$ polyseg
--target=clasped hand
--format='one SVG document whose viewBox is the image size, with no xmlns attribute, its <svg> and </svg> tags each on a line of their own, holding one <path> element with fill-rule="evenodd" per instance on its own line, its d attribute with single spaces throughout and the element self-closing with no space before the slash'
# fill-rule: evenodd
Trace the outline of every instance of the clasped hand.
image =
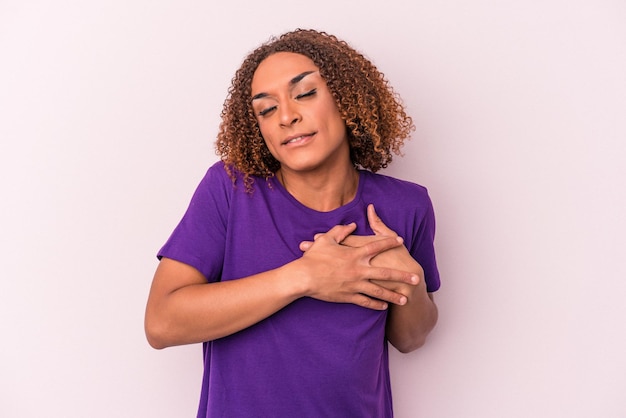
<svg viewBox="0 0 626 418">
<path fill-rule="evenodd" d="M 351 303 L 368 308 L 378 310 L 387 309 L 389 303 L 403 306 L 412 297 L 418 284 L 423 278 L 423 272 L 420 265 L 412 258 L 403 244 L 403 240 L 392 230 L 385 225 L 375 212 L 373 205 L 368 205 L 368 221 L 375 235 L 367 236 L 351 235 L 357 227 L 353 224 L 335 226 L 325 233 L 317 234 L 312 241 L 305 241 L 300 244 L 300 248 L 304 253 L 299 262 L 303 264 L 305 275 L 308 279 L 307 296 L 330 302 L 343 303 Z"/>
</svg>

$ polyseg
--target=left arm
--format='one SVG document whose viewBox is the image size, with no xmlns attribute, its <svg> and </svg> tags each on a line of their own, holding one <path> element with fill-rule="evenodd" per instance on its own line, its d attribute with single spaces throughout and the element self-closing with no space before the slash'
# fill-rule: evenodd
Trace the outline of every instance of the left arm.
<svg viewBox="0 0 626 418">
<path fill-rule="evenodd" d="M 420 279 L 416 285 L 397 282 L 382 282 L 371 280 L 378 284 L 406 296 L 407 300 L 404 304 L 390 304 L 386 328 L 386 336 L 390 343 L 401 352 L 408 353 L 422 346 L 425 342 L 427 336 L 437 323 L 438 315 L 438 310 L 431 293 L 427 293 L 423 269 L 413 258 L 404 245 L 380 253 L 370 261 L 373 266 L 384 266 L 411 272 L 417 274 Z M 368 205 L 368 218 L 370 226 L 378 238 L 398 235 L 386 226 L 375 212 L 373 205 Z M 370 237 L 364 237 L 350 236 L 343 242 L 347 245 L 354 245 L 355 241 Z"/>
<path fill-rule="evenodd" d="M 401 352 L 406 353 L 413 351 L 424 344 L 428 335 L 436 324 L 438 317 L 438 311 L 432 293 L 427 293 L 422 268 L 410 255 L 406 249 L 402 247 L 397 251 L 389 251 L 378 256 L 372 260 L 372 265 L 376 265 L 397 266 L 402 265 L 404 269 L 417 273 L 420 280 L 417 285 L 412 286 L 397 282 L 390 282 L 383 284 L 373 281 L 381 285 L 386 285 L 389 289 L 405 295 L 408 301 L 404 305 L 390 304 L 386 327 L 386 336 L 390 343 Z M 409 264 L 415 264 L 414 269 L 409 269 Z"/>
</svg>

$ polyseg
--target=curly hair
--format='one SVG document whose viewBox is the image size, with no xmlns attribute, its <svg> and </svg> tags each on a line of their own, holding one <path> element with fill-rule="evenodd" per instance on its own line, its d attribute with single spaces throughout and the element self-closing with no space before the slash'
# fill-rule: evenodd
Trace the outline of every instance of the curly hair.
<svg viewBox="0 0 626 418">
<path fill-rule="evenodd" d="M 394 154 L 399 155 L 404 142 L 414 128 L 412 120 L 406 113 L 400 99 L 381 72 L 363 55 L 335 36 L 314 30 L 297 29 L 270 40 L 256 49 L 247 56 L 233 78 L 221 114 L 222 120 L 216 142 L 216 152 L 224 163 L 231 177 L 235 180 L 234 169 L 242 173 L 247 190 L 251 190 L 253 182 L 252 175 L 270 179 L 279 168 L 281 164 L 272 156 L 261 134 L 251 103 L 251 83 L 256 69 L 263 60 L 274 53 L 283 52 L 297 53 L 308 57 L 319 69 L 320 74 L 327 84 L 347 128 L 352 163 L 356 166 L 375 172 L 388 166 Z"/>
</svg>

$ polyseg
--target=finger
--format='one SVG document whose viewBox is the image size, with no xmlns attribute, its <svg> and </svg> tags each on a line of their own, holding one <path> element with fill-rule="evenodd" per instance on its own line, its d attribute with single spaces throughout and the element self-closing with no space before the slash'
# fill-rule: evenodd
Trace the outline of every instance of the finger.
<svg viewBox="0 0 626 418">
<path fill-rule="evenodd" d="M 356 223 L 353 222 L 347 225 L 339 225 L 335 226 L 329 230 L 326 234 L 321 235 L 327 236 L 334 240 L 337 244 L 341 242 L 348 236 L 356 230 Z M 316 235 L 316 239 L 320 238 Z"/>
<path fill-rule="evenodd" d="M 400 282 L 415 285 L 419 284 L 419 276 L 413 273 L 404 271 L 380 267 L 372 267 L 367 270 L 366 276 L 371 280 L 376 280 L 390 282 Z"/>
<path fill-rule="evenodd" d="M 382 311 L 387 309 L 389 303 L 385 301 L 367 295 L 362 293 L 358 293 L 347 298 L 342 302 L 347 303 L 351 303 L 355 305 L 374 310 Z"/>
<path fill-rule="evenodd" d="M 375 256 L 385 251 L 390 249 L 395 248 L 403 244 L 403 239 L 398 236 L 389 236 L 391 237 L 382 238 L 378 240 L 370 242 L 361 247 L 361 251 L 363 251 L 367 257 L 373 258 Z"/>
<path fill-rule="evenodd" d="M 388 309 L 388 302 L 374 298 L 368 296 L 364 294 L 358 294 L 353 296 L 352 300 L 348 301 L 349 302 L 362 307 L 374 310 L 382 311 Z"/>
<path fill-rule="evenodd" d="M 310 249 L 313 244 L 313 242 L 311 241 L 303 241 L 299 244 L 299 248 L 302 252 L 306 252 L 309 248 Z"/>
<path fill-rule="evenodd" d="M 408 298 L 404 295 L 400 293 L 375 284 L 369 281 L 367 287 L 365 287 L 361 293 L 362 294 L 371 298 L 378 301 L 386 302 L 398 305 L 404 305 L 408 302 Z"/>
<path fill-rule="evenodd" d="M 353 221 L 353 223 L 346 225 L 338 225 L 332 228 L 326 233 L 318 233 L 314 235 L 313 241 L 302 241 L 299 245 L 300 250 L 304 252 L 311 248 L 314 242 L 315 241 L 324 236 L 326 236 L 338 243 L 342 241 L 352 233 L 356 229 L 356 225 Z"/>
<path fill-rule="evenodd" d="M 406 296 L 407 294 L 403 292 L 399 291 L 394 282 L 389 280 L 384 280 L 370 279 L 371 282 L 383 287 L 390 289 L 398 293 L 404 294 Z M 412 279 L 412 281 L 409 285 L 418 285 L 422 280 L 421 276 L 417 274 L 417 278 L 416 280 Z M 399 285 L 399 282 L 397 282 L 397 285 Z"/>
<path fill-rule="evenodd" d="M 375 235 L 382 235 L 393 236 L 397 235 L 394 231 L 387 227 L 382 220 L 378 215 L 375 210 L 374 204 L 369 204 L 367 208 L 367 214 L 370 228 L 374 231 Z"/>
</svg>

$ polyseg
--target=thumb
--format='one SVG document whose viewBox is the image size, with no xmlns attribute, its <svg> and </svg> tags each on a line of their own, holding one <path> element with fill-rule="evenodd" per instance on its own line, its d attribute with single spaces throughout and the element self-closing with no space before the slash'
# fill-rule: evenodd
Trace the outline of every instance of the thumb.
<svg viewBox="0 0 626 418">
<path fill-rule="evenodd" d="M 330 239 L 332 241 L 336 244 L 339 244 L 347 238 L 356 228 L 356 223 L 353 222 L 347 225 L 337 225 L 335 226 L 325 233 L 318 233 L 314 235 L 314 241 L 301 241 L 299 244 L 299 249 L 304 252 L 308 251 L 318 239 L 325 237 L 326 239 Z"/>
<path fill-rule="evenodd" d="M 386 225 L 378 215 L 376 212 L 373 204 L 369 204 L 367 208 L 367 212 L 368 220 L 370 227 L 376 235 L 389 236 L 397 236 L 397 233 L 386 226 Z"/>
<path fill-rule="evenodd" d="M 313 242 L 311 241 L 302 241 L 299 245 L 299 249 L 303 252 L 305 252 L 310 249 L 313 244 Z"/>
<path fill-rule="evenodd" d="M 330 229 L 326 234 L 333 239 L 336 243 L 340 243 L 356 230 L 356 222 L 351 223 L 346 225 L 337 225 Z M 318 238 L 316 235 L 316 239 Z"/>
</svg>

